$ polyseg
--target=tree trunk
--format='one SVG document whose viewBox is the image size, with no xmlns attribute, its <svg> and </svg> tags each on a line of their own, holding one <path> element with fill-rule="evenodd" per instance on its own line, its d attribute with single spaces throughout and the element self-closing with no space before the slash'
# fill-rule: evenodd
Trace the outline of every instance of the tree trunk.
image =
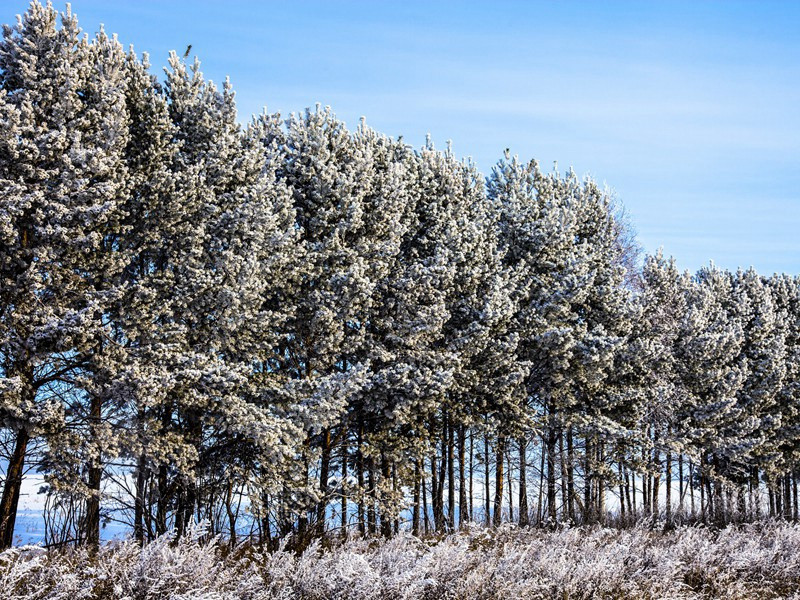
<svg viewBox="0 0 800 600">
<path fill-rule="evenodd" d="M 484 498 L 485 522 L 488 527 L 491 523 L 490 490 L 490 466 L 489 439 L 488 434 L 484 434 Z"/>
<path fill-rule="evenodd" d="M 412 528 L 412 535 L 419 537 L 420 531 L 420 470 L 419 461 L 415 459 L 414 470 L 413 497 Z"/>
<path fill-rule="evenodd" d="M 504 482 L 504 461 L 505 439 L 502 435 L 498 437 L 496 453 L 496 467 L 495 486 L 494 513 L 492 522 L 495 527 L 499 526 L 502 521 L 502 509 Z"/>
<path fill-rule="evenodd" d="M 330 474 L 331 446 L 331 432 L 329 427 L 322 431 L 321 448 L 321 452 L 319 476 L 319 483 L 320 497 L 316 507 L 316 527 L 317 535 L 322 536 L 325 532 L 326 517 L 328 500 L 328 481 Z"/>
<path fill-rule="evenodd" d="M 392 528 L 391 513 L 389 512 L 388 505 L 385 497 L 381 496 L 379 498 L 380 520 L 380 527 L 381 535 L 385 538 L 391 537 L 392 533 Z M 391 476 L 391 467 L 388 460 L 385 456 L 381 456 L 381 474 L 383 486 L 383 489 L 386 489 L 387 483 Z"/>
<path fill-rule="evenodd" d="M 364 479 L 365 463 L 363 451 L 363 425 L 358 428 L 357 441 L 357 451 L 356 458 L 357 480 L 359 491 L 357 513 L 359 534 L 363 536 L 366 534 L 365 509 L 365 483 Z"/>
<path fill-rule="evenodd" d="M 557 433 L 552 423 L 548 426 L 546 448 L 547 456 L 547 485 L 548 525 L 552 527 L 557 523 L 557 508 L 556 485 L 556 467 L 555 456 L 557 440 Z"/>
<path fill-rule="evenodd" d="M 672 457 L 671 452 L 667 450 L 665 459 L 666 463 L 665 478 L 665 490 L 666 494 L 665 503 L 665 512 L 666 524 L 669 528 L 672 523 L 672 499 L 671 495 L 672 481 Z"/>
<path fill-rule="evenodd" d="M 348 517 L 348 499 L 347 495 L 348 461 L 348 448 L 347 437 L 345 437 L 342 443 L 342 448 L 341 479 L 340 483 L 341 495 L 341 521 L 342 535 L 347 537 Z"/>
<path fill-rule="evenodd" d="M 17 432 L 14 449 L 8 463 L 2 498 L 0 502 L 0 550 L 8 548 L 13 544 L 13 537 L 24 470 L 24 464 L 28 445 L 30 437 L 26 429 L 22 428 Z"/>
<path fill-rule="evenodd" d="M 458 457 L 459 496 L 458 505 L 458 520 L 459 528 L 463 529 L 468 521 L 468 509 L 466 480 L 465 459 L 466 442 L 465 437 L 466 434 L 464 425 L 460 425 L 458 429 L 458 439 L 457 443 Z"/>
<path fill-rule="evenodd" d="M 140 454 L 137 462 L 134 516 L 134 539 L 140 545 L 144 545 L 144 516 L 146 476 L 146 458 L 144 454 Z"/>
<path fill-rule="evenodd" d="M 473 488 L 474 447 L 474 431 L 470 429 L 469 438 L 470 442 L 469 447 L 469 496 L 468 500 L 469 506 L 469 510 L 468 517 L 470 522 L 474 522 L 473 499 L 474 499 Z"/>
<path fill-rule="evenodd" d="M 588 432 L 585 437 L 584 488 L 584 509 L 583 520 L 584 524 L 592 523 L 593 519 L 592 509 L 593 505 L 592 490 L 593 481 L 592 466 L 592 458 L 593 448 Z"/>
<path fill-rule="evenodd" d="M 98 396 L 92 395 L 90 402 L 90 436 L 92 447 L 92 456 L 90 460 L 88 475 L 88 488 L 89 494 L 86 504 L 85 531 L 84 535 L 89 547 L 95 551 L 99 548 L 100 536 L 100 490 L 102 474 L 102 458 L 98 430 L 102 417 L 102 402 Z"/>
<path fill-rule="evenodd" d="M 454 426 L 448 416 L 445 432 L 447 437 L 447 466 L 448 488 L 448 531 L 452 532 L 455 528 L 455 479 L 454 456 Z"/>
<path fill-rule="evenodd" d="M 575 505 L 574 470 L 575 460 L 574 451 L 572 426 L 569 426 L 567 430 L 567 505 L 568 517 L 571 523 L 575 523 L 576 518 Z"/>
<path fill-rule="evenodd" d="M 529 515 L 526 474 L 527 468 L 526 458 L 527 450 L 527 440 L 524 435 L 518 439 L 519 449 L 519 526 L 524 527 L 529 525 Z"/>
</svg>

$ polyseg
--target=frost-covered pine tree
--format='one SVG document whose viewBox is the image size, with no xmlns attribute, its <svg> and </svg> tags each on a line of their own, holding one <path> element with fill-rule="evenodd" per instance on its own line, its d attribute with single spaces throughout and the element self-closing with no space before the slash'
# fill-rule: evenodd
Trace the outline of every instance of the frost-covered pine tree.
<svg viewBox="0 0 800 600">
<path fill-rule="evenodd" d="M 6 300 L 2 323 L 3 396 L 2 408 L 6 425 L 16 431 L 16 447 L 0 505 L 0 537 L 4 546 L 10 544 L 26 447 L 32 435 L 63 434 L 60 399 L 80 405 L 95 397 L 88 370 L 110 330 L 105 313 L 116 292 L 108 286 L 121 266 L 112 249 L 124 215 L 125 169 L 120 156 L 128 138 L 119 45 L 101 33 L 93 42 L 82 36 L 75 17 L 69 10 L 60 17 L 52 7 L 33 2 L 14 28 L 6 28 L 0 47 L 0 81 L 8 125 L 17 128 L 12 138 L 6 138 L 0 169 L 11 193 L 3 201 L 4 227 L 2 294 Z M 48 461 L 53 472 L 61 468 L 56 438 L 50 438 Z M 100 438 L 96 411 L 77 417 L 91 428 L 95 439 Z M 88 470 L 98 468 L 96 452 Z"/>
</svg>

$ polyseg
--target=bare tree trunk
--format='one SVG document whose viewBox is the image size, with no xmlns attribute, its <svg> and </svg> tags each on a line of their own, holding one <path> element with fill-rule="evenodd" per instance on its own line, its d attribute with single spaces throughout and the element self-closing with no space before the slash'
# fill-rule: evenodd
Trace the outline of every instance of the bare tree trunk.
<svg viewBox="0 0 800 600">
<path fill-rule="evenodd" d="M 605 524 L 606 516 L 606 485 L 605 479 L 602 475 L 596 478 L 598 487 L 597 501 L 598 503 L 597 510 L 600 524 Z M 598 463 L 603 470 L 602 473 L 605 473 L 605 442 L 601 438 L 598 442 L 597 455 Z"/>
<path fill-rule="evenodd" d="M 670 450 L 667 450 L 665 459 L 666 463 L 665 478 L 665 490 L 666 494 L 665 503 L 665 512 L 666 524 L 669 528 L 672 524 L 672 499 L 671 495 L 672 481 L 672 456 Z"/>
<path fill-rule="evenodd" d="M 145 500 L 146 468 L 147 468 L 145 455 L 141 454 L 138 459 L 137 464 L 134 515 L 134 539 L 140 545 L 144 545 L 144 512 Z"/>
<path fill-rule="evenodd" d="M 340 484 L 341 494 L 341 527 L 343 536 L 347 536 L 348 518 L 348 499 L 347 495 L 348 461 L 348 443 L 346 435 L 342 443 L 342 447 L 341 480 Z"/>
<path fill-rule="evenodd" d="M 380 527 L 381 535 L 385 538 L 391 537 L 392 533 L 392 516 L 389 511 L 388 504 L 385 498 L 381 495 L 379 498 L 380 522 Z M 387 483 L 390 479 L 391 475 L 391 465 L 385 455 L 381 457 L 381 476 L 384 490 L 386 489 Z"/>
<path fill-rule="evenodd" d="M 368 533 L 374 535 L 377 530 L 376 499 L 377 499 L 377 487 L 375 477 L 375 471 L 374 458 L 369 457 L 368 462 L 368 484 L 369 488 L 368 492 L 367 511 L 367 527 Z"/>
<path fill-rule="evenodd" d="M 781 481 L 784 494 L 784 515 L 783 515 L 786 520 L 790 520 L 792 517 L 791 485 L 790 475 L 786 474 Z"/>
<path fill-rule="evenodd" d="M 588 432 L 585 437 L 584 478 L 584 510 L 583 521 L 585 525 L 593 521 L 593 507 L 592 488 L 593 484 L 592 463 L 592 455 L 594 451 Z"/>
<path fill-rule="evenodd" d="M 414 468 L 413 501 L 412 524 L 412 534 L 418 537 L 420 533 L 420 470 L 419 461 L 415 459 Z"/>
<path fill-rule="evenodd" d="M 489 439 L 488 434 L 484 434 L 484 486 L 485 522 L 488 527 L 491 523 L 490 490 L 490 466 Z"/>
<path fill-rule="evenodd" d="M 658 447 L 658 432 L 657 428 L 654 428 L 653 439 L 654 446 L 653 453 L 653 469 L 651 497 L 653 524 L 655 524 L 659 516 L 659 488 L 661 471 L 660 454 Z"/>
<path fill-rule="evenodd" d="M 557 433 L 554 426 L 550 422 L 547 432 L 547 443 L 546 447 L 547 457 L 547 493 L 548 515 L 549 525 L 554 526 L 557 522 L 556 474 L 555 472 L 556 466 L 555 459 L 555 455 L 557 440 Z"/>
<path fill-rule="evenodd" d="M 470 429 L 469 438 L 470 442 L 469 449 L 469 500 L 468 498 L 469 506 L 469 521 L 474 523 L 473 498 L 474 500 L 473 487 L 473 483 L 474 453 L 474 431 Z"/>
<path fill-rule="evenodd" d="M 495 491 L 494 506 L 494 513 L 492 522 L 495 527 L 499 526 L 502 521 L 502 509 L 504 482 L 504 463 L 505 437 L 501 435 L 497 439 L 496 460 Z"/>
<path fill-rule="evenodd" d="M 88 485 L 89 495 L 86 503 L 85 538 L 89 547 L 95 551 L 99 548 L 100 536 L 100 490 L 102 474 L 102 459 L 98 435 L 98 430 L 102 417 L 102 406 L 101 399 L 93 394 L 90 400 L 90 435 L 93 448 L 88 471 Z"/>
<path fill-rule="evenodd" d="M 363 425 L 358 428 L 357 441 L 356 467 L 357 471 L 357 481 L 359 489 L 358 506 L 357 508 L 358 528 L 360 535 L 364 536 L 366 532 L 365 513 L 365 498 L 364 478 L 365 464 L 363 452 Z"/>
<path fill-rule="evenodd" d="M 452 532 L 455 528 L 455 491 L 454 446 L 454 426 L 448 416 L 445 432 L 447 439 L 447 466 L 448 488 L 448 517 L 447 521 L 448 531 Z"/>
<path fill-rule="evenodd" d="M 571 523 L 575 523 L 576 517 L 574 498 L 575 494 L 574 477 L 575 458 L 574 454 L 572 426 L 570 425 L 567 430 L 567 505 L 568 517 Z"/>
<path fill-rule="evenodd" d="M 458 439 L 457 443 L 458 449 L 458 466 L 459 488 L 458 513 L 458 520 L 459 528 L 463 529 L 468 521 L 468 509 L 466 480 L 465 463 L 465 441 L 465 427 L 463 424 L 458 427 Z"/>
<path fill-rule="evenodd" d="M 331 432 L 329 427 L 322 431 L 321 450 L 321 454 L 319 476 L 319 483 L 320 497 L 316 507 L 316 527 L 317 535 L 321 536 L 325 534 L 328 498 L 328 481 L 330 473 L 331 445 Z"/>
<path fill-rule="evenodd" d="M 679 453 L 678 458 L 678 468 L 679 490 L 679 498 L 678 509 L 681 520 L 684 516 L 685 492 L 684 467 L 683 453 Z"/>
<path fill-rule="evenodd" d="M 529 514 L 527 488 L 527 480 L 526 476 L 527 466 L 526 458 L 527 450 L 527 438 L 523 435 L 518 439 L 519 452 L 519 525 L 523 527 L 529 525 Z"/>
<path fill-rule="evenodd" d="M 626 520 L 625 483 L 624 471 L 621 457 L 618 460 L 619 497 L 620 499 L 620 514 L 623 524 Z M 628 511 L 629 513 L 629 506 Z"/>
<path fill-rule="evenodd" d="M 426 535 L 430 533 L 430 526 L 428 509 L 427 492 L 426 484 L 424 474 L 424 468 L 421 469 L 422 474 L 421 483 L 422 492 L 423 510 L 423 515 L 424 531 Z"/>
<path fill-rule="evenodd" d="M 2 498 L 0 502 L 0 550 L 8 548 L 13 544 L 13 537 L 24 470 L 24 464 L 28 445 L 30 437 L 26 429 L 20 428 L 17 433 L 13 451 L 8 463 Z"/>
</svg>

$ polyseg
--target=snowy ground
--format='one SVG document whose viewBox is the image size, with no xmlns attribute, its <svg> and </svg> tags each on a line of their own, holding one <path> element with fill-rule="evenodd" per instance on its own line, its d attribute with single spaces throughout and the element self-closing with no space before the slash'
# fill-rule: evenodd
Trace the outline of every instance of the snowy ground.
<svg viewBox="0 0 800 600">
<path fill-rule="evenodd" d="M 800 598 L 800 526 L 764 522 L 715 532 L 704 528 L 685 528 L 665 534 L 641 528 L 623 531 L 599 529 L 550 532 L 504 528 L 497 531 L 478 529 L 437 540 L 422 541 L 405 534 L 391 540 L 354 540 L 324 550 L 318 543 L 299 556 L 287 551 L 268 553 L 244 545 L 232 551 L 216 543 L 189 540 L 176 544 L 164 538 L 141 550 L 131 543 L 108 544 L 95 558 L 80 550 L 51 555 L 38 548 L 17 548 L 0 555 L 0 599 L 43 598 L 55 599 L 100 598 L 250 599 L 283 598 L 323 599 L 560 598 Z"/>
</svg>

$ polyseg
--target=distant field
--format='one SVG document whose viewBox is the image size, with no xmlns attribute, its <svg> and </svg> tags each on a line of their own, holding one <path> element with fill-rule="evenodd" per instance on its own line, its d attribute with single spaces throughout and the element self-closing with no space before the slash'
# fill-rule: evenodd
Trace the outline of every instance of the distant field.
<svg viewBox="0 0 800 600">
<path fill-rule="evenodd" d="M 36 598 L 63 599 L 183 598 L 232 599 L 280 598 L 329 599 L 555 598 L 800 598 L 800 526 L 774 522 L 717 530 L 685 527 L 669 533 L 652 532 L 644 528 L 620 531 L 611 529 L 519 530 L 507 526 L 496 531 L 478 529 L 433 540 L 420 540 L 405 534 L 390 540 L 353 540 L 324 549 L 317 542 L 299 556 L 284 550 L 269 553 L 244 545 L 232 550 L 215 541 L 198 542 L 197 536 L 175 544 L 167 536 L 141 550 L 131 543 L 106 545 L 94 559 L 84 549 L 53 554 L 33 547 L 11 549 L 0 555 L 0 599 Z"/>
</svg>

